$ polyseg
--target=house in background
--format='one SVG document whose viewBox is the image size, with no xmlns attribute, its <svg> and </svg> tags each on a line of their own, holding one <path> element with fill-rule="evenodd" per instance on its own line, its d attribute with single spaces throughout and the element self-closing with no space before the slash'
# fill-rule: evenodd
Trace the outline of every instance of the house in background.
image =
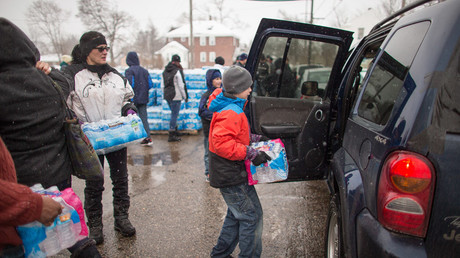
<svg viewBox="0 0 460 258">
<path fill-rule="evenodd" d="M 155 52 L 155 56 L 160 56 L 162 61 L 163 61 L 163 67 L 167 65 L 171 60 L 172 56 L 176 54 L 180 56 L 181 60 L 181 66 L 186 69 L 189 68 L 189 50 L 177 41 L 171 41 L 159 50 Z"/>
<path fill-rule="evenodd" d="M 232 65 L 236 49 L 239 49 L 239 38 L 229 29 L 223 25 L 215 21 L 193 21 L 194 53 L 194 63 L 186 66 L 189 68 L 200 68 L 204 66 L 210 66 L 214 65 L 214 61 L 217 56 L 222 56 L 225 60 L 225 65 Z M 171 31 L 166 34 L 166 41 L 168 44 L 172 42 L 178 42 L 188 50 L 190 50 L 190 26 L 188 24 Z M 184 68 L 186 67 L 185 57 L 181 56 L 182 64 Z M 187 59 L 187 64 L 191 62 L 190 54 Z"/>
</svg>

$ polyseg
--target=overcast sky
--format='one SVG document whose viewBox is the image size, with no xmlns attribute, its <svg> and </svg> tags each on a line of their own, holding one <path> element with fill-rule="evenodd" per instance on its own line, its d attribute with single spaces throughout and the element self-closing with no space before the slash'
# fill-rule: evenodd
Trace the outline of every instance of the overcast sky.
<svg viewBox="0 0 460 258">
<path fill-rule="evenodd" d="M 310 0 L 265 2 L 246 0 L 225 0 L 223 9 L 234 14 L 234 19 L 241 20 L 248 25 L 238 29 L 235 33 L 240 36 L 242 42 L 247 43 L 253 38 L 258 25 L 262 18 L 281 18 L 280 9 L 292 17 L 309 17 L 311 2 Z M 171 26 L 177 26 L 179 18 L 185 13 L 189 13 L 189 0 L 111 0 L 111 2 L 117 3 L 119 9 L 127 12 L 133 16 L 139 23 L 142 28 L 146 28 L 149 19 L 163 36 Z M 314 9 L 315 23 L 323 25 L 332 26 L 336 16 L 332 9 L 332 6 L 339 7 L 342 12 L 353 15 L 364 11 L 380 0 L 314 0 Z M 29 35 L 26 16 L 26 10 L 34 0 L 0 0 L 0 16 L 8 19 L 18 26 Z M 69 20 L 62 27 L 78 37 L 86 31 L 79 18 L 75 17 L 78 11 L 78 0 L 52 0 L 62 8 L 70 12 Z M 197 7 L 209 5 L 212 0 L 193 0 L 194 9 L 200 9 Z M 194 14 L 195 18 L 199 14 Z"/>
</svg>

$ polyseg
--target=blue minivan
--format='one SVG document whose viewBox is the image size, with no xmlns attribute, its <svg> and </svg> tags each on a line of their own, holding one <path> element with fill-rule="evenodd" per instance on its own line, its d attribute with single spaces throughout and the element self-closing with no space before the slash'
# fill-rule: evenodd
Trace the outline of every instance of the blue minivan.
<svg viewBox="0 0 460 258">
<path fill-rule="evenodd" d="M 355 47 L 351 48 L 352 32 L 308 24 L 268 19 L 262 20 L 252 45 L 246 67 L 254 75 L 264 61 L 264 56 L 271 56 L 275 61 L 269 65 L 269 74 L 261 79 L 256 77 L 248 108 L 252 131 L 273 138 L 281 138 L 285 145 L 290 167 L 288 181 L 327 179 L 331 195 L 325 243 L 326 257 L 460 257 L 460 0 L 432 1 L 423 0 L 410 5 L 379 23 Z M 322 90 L 315 80 L 300 81 L 307 76 L 297 73 L 296 66 L 324 67 L 329 73 L 327 84 Z"/>
</svg>

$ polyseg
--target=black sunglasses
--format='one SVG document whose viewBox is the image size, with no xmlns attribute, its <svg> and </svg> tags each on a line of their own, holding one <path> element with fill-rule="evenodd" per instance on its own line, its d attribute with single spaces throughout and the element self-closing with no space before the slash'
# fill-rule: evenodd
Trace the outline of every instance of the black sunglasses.
<svg viewBox="0 0 460 258">
<path fill-rule="evenodd" d="M 107 50 L 107 53 L 110 49 L 110 47 L 106 46 L 104 47 L 103 46 L 99 47 L 93 48 L 96 49 L 101 53 L 105 50 Z"/>
</svg>

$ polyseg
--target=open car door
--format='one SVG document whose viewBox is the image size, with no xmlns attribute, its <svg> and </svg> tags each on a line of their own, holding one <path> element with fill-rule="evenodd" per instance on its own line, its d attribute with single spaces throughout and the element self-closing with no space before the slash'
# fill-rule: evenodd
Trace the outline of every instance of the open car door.
<svg viewBox="0 0 460 258">
<path fill-rule="evenodd" d="M 342 67 L 345 62 L 352 39 L 352 32 L 307 24 L 269 19 L 262 19 L 250 51 L 246 67 L 253 76 L 254 82 L 249 104 L 249 113 L 252 132 L 267 136 L 273 139 L 280 138 L 285 145 L 289 164 L 288 180 L 300 180 L 324 178 L 326 174 L 326 162 L 329 143 L 329 128 L 334 119 L 331 115 L 331 108 L 341 76 Z"/>
</svg>

